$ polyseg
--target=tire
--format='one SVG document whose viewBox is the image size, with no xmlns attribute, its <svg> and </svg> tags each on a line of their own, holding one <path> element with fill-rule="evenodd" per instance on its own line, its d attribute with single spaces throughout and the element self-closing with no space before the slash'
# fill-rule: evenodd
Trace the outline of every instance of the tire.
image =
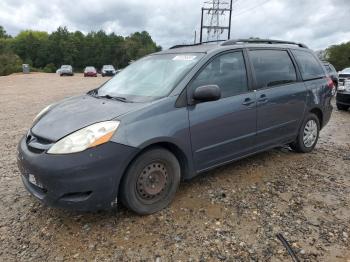
<svg viewBox="0 0 350 262">
<path fill-rule="evenodd" d="M 349 106 L 344 105 L 340 104 L 337 103 L 336 105 L 338 110 L 345 111 L 349 109 Z"/>
<path fill-rule="evenodd" d="M 174 197 L 180 182 L 181 172 L 179 163 L 176 157 L 170 152 L 162 148 L 154 148 L 143 153 L 134 160 L 124 176 L 121 183 L 120 190 L 120 194 L 121 202 L 129 209 L 140 215 L 146 215 L 154 213 L 163 209 L 170 204 Z"/>
<path fill-rule="evenodd" d="M 302 153 L 308 153 L 312 151 L 315 147 L 317 143 L 319 137 L 320 127 L 320 123 L 318 117 L 314 114 L 310 113 L 304 120 L 299 131 L 297 138 L 294 142 L 290 144 L 290 147 L 297 152 Z M 304 137 L 304 132 L 310 132 L 309 136 L 310 140 L 306 139 L 306 142 L 304 139 L 307 135 L 306 133 Z M 312 129 L 312 137 L 311 135 L 311 131 L 307 131 Z"/>
</svg>

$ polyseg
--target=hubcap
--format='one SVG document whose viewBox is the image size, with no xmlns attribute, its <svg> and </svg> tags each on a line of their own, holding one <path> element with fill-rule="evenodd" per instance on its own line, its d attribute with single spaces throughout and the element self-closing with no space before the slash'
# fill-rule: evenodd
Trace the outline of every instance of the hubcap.
<svg viewBox="0 0 350 262">
<path fill-rule="evenodd" d="M 145 167 L 139 176 L 137 182 L 137 193 L 141 198 L 149 200 L 154 199 L 159 197 L 165 189 L 167 185 L 168 181 L 167 171 L 165 165 L 159 162 L 155 162 L 150 164 Z"/>
<path fill-rule="evenodd" d="M 317 124 L 316 124 L 315 120 L 309 120 L 306 124 L 304 129 L 303 140 L 305 147 L 309 147 L 308 148 L 313 146 L 317 138 L 318 132 Z"/>
</svg>

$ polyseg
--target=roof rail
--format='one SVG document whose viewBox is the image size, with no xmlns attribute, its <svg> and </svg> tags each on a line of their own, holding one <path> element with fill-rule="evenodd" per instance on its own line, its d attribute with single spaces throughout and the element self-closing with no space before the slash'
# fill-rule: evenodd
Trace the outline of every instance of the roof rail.
<svg viewBox="0 0 350 262">
<path fill-rule="evenodd" d="M 228 40 L 213 40 L 211 41 L 207 41 L 199 43 L 191 44 L 185 44 L 175 45 L 169 48 L 170 49 L 174 49 L 184 47 L 196 46 L 204 44 L 218 42 L 223 42 Z"/>
<path fill-rule="evenodd" d="M 308 48 L 305 44 L 288 41 L 277 40 L 267 39 L 231 39 L 233 40 L 228 40 L 222 43 L 221 45 L 224 46 L 237 44 L 244 43 L 253 43 L 278 44 L 285 44 L 296 45 L 303 48 Z"/>
</svg>

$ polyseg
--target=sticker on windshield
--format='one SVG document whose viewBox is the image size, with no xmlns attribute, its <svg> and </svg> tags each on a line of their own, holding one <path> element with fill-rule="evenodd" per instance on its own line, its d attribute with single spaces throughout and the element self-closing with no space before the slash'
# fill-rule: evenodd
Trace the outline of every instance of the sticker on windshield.
<svg viewBox="0 0 350 262">
<path fill-rule="evenodd" d="M 179 61 L 191 61 L 195 59 L 196 57 L 197 56 L 189 55 L 177 55 L 179 56 L 175 56 L 172 60 Z"/>
</svg>

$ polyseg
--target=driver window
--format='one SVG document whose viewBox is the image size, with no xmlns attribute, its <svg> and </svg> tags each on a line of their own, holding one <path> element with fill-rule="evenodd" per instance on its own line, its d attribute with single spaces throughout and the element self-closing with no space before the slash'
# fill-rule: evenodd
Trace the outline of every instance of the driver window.
<svg viewBox="0 0 350 262">
<path fill-rule="evenodd" d="M 244 93 L 248 91 L 247 77 L 244 59 L 242 52 L 234 52 L 230 53 L 227 53 L 216 57 L 206 66 L 193 81 L 191 84 L 192 91 L 193 90 L 200 86 L 209 85 L 217 85 L 220 87 L 223 98 Z"/>
</svg>

